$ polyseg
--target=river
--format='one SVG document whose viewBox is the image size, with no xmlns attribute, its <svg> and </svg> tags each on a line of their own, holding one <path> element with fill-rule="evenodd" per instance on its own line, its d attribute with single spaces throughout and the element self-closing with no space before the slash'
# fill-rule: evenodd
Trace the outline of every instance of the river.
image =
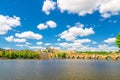
<svg viewBox="0 0 120 80">
<path fill-rule="evenodd" d="M 120 80 L 120 61 L 104 60 L 89 60 L 71 59 L 63 59 L 59 60 L 55 59 L 50 59 L 52 60 L 0 60 L 0 80 Z"/>
</svg>

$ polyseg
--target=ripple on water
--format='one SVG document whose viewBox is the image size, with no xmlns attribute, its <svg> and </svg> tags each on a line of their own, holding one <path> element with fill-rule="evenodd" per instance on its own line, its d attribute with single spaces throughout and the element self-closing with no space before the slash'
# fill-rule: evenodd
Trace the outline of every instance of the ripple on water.
<svg viewBox="0 0 120 80">
<path fill-rule="evenodd" d="M 51 60 L 53 59 L 49 60 L 1 60 L 0 63 L 0 80 L 120 80 L 120 61 L 104 60 L 89 60 L 71 59 L 65 59 L 59 60 L 55 59 Z"/>
</svg>

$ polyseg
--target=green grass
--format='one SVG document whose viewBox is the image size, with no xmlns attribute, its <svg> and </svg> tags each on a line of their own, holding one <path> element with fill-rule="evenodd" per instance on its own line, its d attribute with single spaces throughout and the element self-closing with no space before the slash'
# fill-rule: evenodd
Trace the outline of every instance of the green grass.
<svg viewBox="0 0 120 80">
<path fill-rule="evenodd" d="M 75 53 L 80 54 L 89 54 L 90 55 L 94 54 L 103 55 L 107 55 L 112 53 L 110 52 L 103 52 L 105 51 L 95 52 L 88 51 L 84 52 L 78 51 Z"/>
</svg>

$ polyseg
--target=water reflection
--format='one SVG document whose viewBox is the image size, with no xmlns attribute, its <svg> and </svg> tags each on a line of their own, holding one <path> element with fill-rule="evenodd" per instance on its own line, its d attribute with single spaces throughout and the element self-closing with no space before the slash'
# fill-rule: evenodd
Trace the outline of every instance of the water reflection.
<svg viewBox="0 0 120 80">
<path fill-rule="evenodd" d="M 108 60 L 110 61 L 96 60 L 86 60 L 70 59 L 67 59 L 63 60 L 43 60 L 45 61 L 39 60 L 6 60 L 6 61 L 4 60 L 0 61 L 0 80 L 120 80 L 120 68 L 119 70 L 120 65 L 120 61 L 114 61 Z"/>
</svg>

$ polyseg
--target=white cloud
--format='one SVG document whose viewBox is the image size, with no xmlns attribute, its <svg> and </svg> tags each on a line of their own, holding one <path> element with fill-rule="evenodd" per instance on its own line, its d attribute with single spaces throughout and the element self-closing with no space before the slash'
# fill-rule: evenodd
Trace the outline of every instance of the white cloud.
<svg viewBox="0 0 120 80">
<path fill-rule="evenodd" d="M 4 47 L 3 49 L 4 49 L 8 50 L 12 48 L 8 47 Z"/>
<path fill-rule="evenodd" d="M 94 46 L 90 46 L 90 44 L 88 45 L 83 44 L 74 42 L 72 43 L 64 42 L 62 43 L 57 43 L 57 46 L 61 48 L 61 49 L 70 50 L 84 51 L 108 51 L 106 52 L 113 51 L 118 51 L 119 50 L 116 46 L 112 46 L 105 44 L 101 44 L 97 46 L 93 47 Z"/>
<path fill-rule="evenodd" d="M 38 42 L 35 44 L 40 45 L 44 44 L 42 43 L 44 42 Z"/>
<path fill-rule="evenodd" d="M 65 31 L 60 34 L 60 38 L 63 39 L 65 39 L 67 41 L 71 41 L 76 39 L 76 37 L 81 36 L 79 37 L 88 36 L 95 33 L 93 30 L 93 28 L 85 28 L 78 26 L 74 26 Z"/>
<path fill-rule="evenodd" d="M 14 36 L 8 36 L 10 37 L 5 37 L 5 40 L 9 42 L 13 42 L 14 38 Z"/>
<path fill-rule="evenodd" d="M 62 48 L 60 49 L 71 50 L 80 50 L 84 48 L 85 47 L 87 47 L 87 45 L 84 46 L 83 44 L 74 42 L 71 43 L 65 42 L 61 43 L 56 44 L 60 47 Z"/>
<path fill-rule="evenodd" d="M 67 25 L 67 28 L 70 28 L 72 26 Z"/>
<path fill-rule="evenodd" d="M 75 43 L 79 43 L 77 44 L 82 43 L 80 44 L 84 43 L 88 43 L 93 42 L 89 39 L 80 39 L 72 41 Z"/>
<path fill-rule="evenodd" d="M 116 15 L 120 13 L 120 4 L 119 6 L 120 0 L 103 0 L 100 6 L 99 11 L 105 19 L 106 18 L 107 18 L 113 15 Z"/>
<path fill-rule="evenodd" d="M 16 44 L 17 47 L 28 47 L 28 45 L 24 44 Z"/>
<path fill-rule="evenodd" d="M 24 39 L 14 38 L 14 36 L 8 36 L 10 37 L 5 37 L 5 40 L 9 42 L 11 42 L 22 43 L 26 42 L 26 39 Z"/>
<path fill-rule="evenodd" d="M 13 26 L 14 27 L 20 26 L 21 22 L 20 24 L 20 18 L 15 16 L 12 17 L 0 15 L 0 35 L 4 35 L 5 34 L 10 30 L 12 30 Z"/>
<path fill-rule="evenodd" d="M 77 40 L 73 40 L 75 41 L 68 43 L 70 42 L 66 42 L 58 43 L 56 44 L 64 49 L 72 49 L 76 50 L 82 48 L 84 43 L 88 43 L 93 42 L 89 39 L 79 39 Z"/>
<path fill-rule="evenodd" d="M 16 44 L 16 46 L 21 47 L 28 47 L 32 44 L 28 42 L 24 43 L 26 44 Z"/>
<path fill-rule="evenodd" d="M 101 51 L 118 51 L 118 48 L 115 46 L 111 46 L 104 44 L 100 45 L 98 45 L 98 49 L 96 50 Z"/>
<path fill-rule="evenodd" d="M 26 39 L 22 39 L 16 38 L 15 37 L 14 42 L 18 42 L 21 43 L 26 42 Z"/>
<path fill-rule="evenodd" d="M 61 39 L 57 39 L 57 41 L 61 41 Z"/>
<path fill-rule="evenodd" d="M 43 45 L 48 46 L 52 45 L 52 43 L 46 43 Z"/>
<path fill-rule="evenodd" d="M 92 44 L 97 44 L 97 42 L 93 41 Z"/>
<path fill-rule="evenodd" d="M 53 21 L 51 20 L 47 21 L 45 22 L 47 23 L 41 23 L 36 27 L 40 30 L 43 30 L 49 28 L 47 27 L 54 28 L 58 25 Z"/>
<path fill-rule="evenodd" d="M 104 42 L 110 44 L 114 44 L 116 39 L 117 38 L 109 38 L 106 40 L 104 40 Z"/>
<path fill-rule="evenodd" d="M 81 16 L 83 16 L 87 14 L 92 14 L 96 9 L 97 11 L 97 7 L 100 5 L 100 1 L 102 0 L 75 0 L 77 1 L 71 0 L 57 0 L 57 3 L 58 7 L 61 11 L 62 12 L 67 11 L 69 13 L 73 13 L 74 14 L 75 13 Z"/>
<path fill-rule="evenodd" d="M 44 47 L 40 46 L 27 46 L 28 48 L 36 50 L 35 49 L 37 49 L 38 50 L 39 48 L 39 50 L 44 49 L 46 49 Z"/>
<path fill-rule="evenodd" d="M 111 15 L 107 13 L 103 13 L 105 14 L 100 15 L 105 18 L 109 18 Z"/>
<path fill-rule="evenodd" d="M 71 45 L 71 43 L 64 42 L 62 43 L 58 43 L 59 46 L 63 48 L 69 48 Z"/>
<path fill-rule="evenodd" d="M 50 11 L 55 9 L 56 2 L 53 2 L 53 0 L 45 0 L 42 8 L 42 12 L 43 10 L 47 15 L 50 14 Z"/>
<path fill-rule="evenodd" d="M 41 30 L 47 29 L 49 27 L 43 23 L 40 24 L 36 27 Z"/>
<path fill-rule="evenodd" d="M 47 25 L 51 28 L 55 28 L 57 25 L 54 21 L 50 20 L 46 22 L 46 26 Z"/>
<path fill-rule="evenodd" d="M 16 46 L 21 47 L 25 47 L 29 49 L 36 50 L 46 49 L 45 48 L 45 47 L 37 45 L 33 45 L 23 44 L 16 44 Z"/>
<path fill-rule="evenodd" d="M 46 14 L 50 14 L 50 10 L 54 10 L 55 8 L 56 6 L 63 14 L 63 12 L 67 11 L 68 13 L 77 14 L 80 16 L 83 16 L 88 14 L 92 14 L 96 11 L 100 11 L 98 12 L 100 13 L 102 17 L 107 18 L 108 18 L 114 15 L 118 15 L 120 12 L 120 4 L 119 6 L 120 0 L 75 0 L 77 1 L 71 0 L 57 0 L 57 6 L 54 5 L 56 5 L 56 2 L 54 2 L 51 0 L 47 0 L 45 1 L 44 2 L 43 9 L 42 9 Z"/>
<path fill-rule="evenodd" d="M 50 47 L 53 49 L 61 50 L 61 48 L 60 47 L 52 46 Z"/>
<path fill-rule="evenodd" d="M 27 31 L 22 33 L 21 34 L 17 33 L 14 35 L 19 38 L 30 39 L 34 39 L 38 40 L 42 39 L 42 35 L 40 34 L 36 34 L 31 31 Z"/>
<path fill-rule="evenodd" d="M 114 51 L 118 51 L 118 48 L 115 46 L 111 46 L 104 44 L 100 45 L 96 46 L 98 47 L 85 46 L 85 45 L 82 47 L 76 50 L 83 51 L 107 51 L 105 52 Z"/>
<path fill-rule="evenodd" d="M 31 43 L 27 42 L 26 41 L 26 45 L 31 45 Z"/>
</svg>

